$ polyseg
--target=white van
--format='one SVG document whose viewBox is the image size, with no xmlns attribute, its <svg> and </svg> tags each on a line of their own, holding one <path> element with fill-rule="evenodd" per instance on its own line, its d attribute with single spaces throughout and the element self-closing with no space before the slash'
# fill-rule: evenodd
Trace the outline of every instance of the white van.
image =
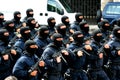
<svg viewBox="0 0 120 80">
<path fill-rule="evenodd" d="M 0 5 L 0 12 L 3 12 L 5 17 L 5 20 L 9 20 L 13 18 L 13 15 L 14 11 L 19 11 L 21 12 L 22 20 L 26 15 L 26 11 L 28 8 L 32 8 L 34 11 L 34 17 L 39 23 L 40 24 L 46 25 L 47 23 L 48 16 L 49 17 L 55 17 L 57 23 L 60 23 L 61 22 L 61 18 L 64 14 L 65 15 L 69 17 L 71 22 L 73 22 L 75 20 L 74 15 L 75 17 L 75 13 L 71 13 L 70 14 L 71 10 L 68 5 L 65 5 L 65 7 L 61 4 L 59 0 L 2 0 Z"/>
</svg>

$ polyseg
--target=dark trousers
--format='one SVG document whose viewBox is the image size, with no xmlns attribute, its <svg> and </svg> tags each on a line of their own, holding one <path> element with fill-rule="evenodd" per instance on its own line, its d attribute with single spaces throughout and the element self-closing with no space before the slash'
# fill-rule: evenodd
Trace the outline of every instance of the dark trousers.
<svg viewBox="0 0 120 80">
<path fill-rule="evenodd" d="M 89 74 L 91 80 L 110 80 L 106 73 L 101 69 L 102 70 L 90 70 L 88 74 Z"/>
<path fill-rule="evenodd" d="M 113 80 L 120 80 L 120 65 L 110 65 L 110 79 Z"/>
<path fill-rule="evenodd" d="M 63 78 L 62 74 L 48 74 L 48 80 L 64 80 L 64 76 Z"/>
<path fill-rule="evenodd" d="M 82 70 L 79 71 L 75 70 L 76 71 L 71 71 L 71 79 L 74 80 L 88 80 L 87 74 Z"/>
</svg>

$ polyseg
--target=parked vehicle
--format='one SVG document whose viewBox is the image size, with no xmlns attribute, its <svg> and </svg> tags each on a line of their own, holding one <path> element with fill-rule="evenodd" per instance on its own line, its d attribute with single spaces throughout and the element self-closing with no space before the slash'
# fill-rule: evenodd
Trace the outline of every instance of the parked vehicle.
<svg viewBox="0 0 120 80">
<path fill-rule="evenodd" d="M 102 15 L 103 19 L 107 19 L 110 23 L 111 24 L 113 25 L 116 24 L 116 21 L 119 17 L 120 19 L 120 2 L 108 2 L 105 6 L 102 12 Z"/>
<path fill-rule="evenodd" d="M 59 0 L 16 0 L 18 1 L 14 0 L 2 0 L 1 3 L 0 8 L 0 12 L 3 12 L 6 20 L 14 18 L 13 17 L 14 10 L 15 11 L 20 11 L 21 13 L 22 18 L 24 18 L 26 15 L 26 11 L 28 8 L 32 8 L 34 11 L 34 18 L 41 24 L 47 24 L 47 18 L 50 17 L 55 17 L 57 23 L 61 22 L 61 18 L 63 15 L 67 15 L 70 19 L 71 22 L 75 20 L 74 19 L 75 13 L 73 13 L 69 6 L 67 4 L 63 6 L 60 2 Z"/>
</svg>

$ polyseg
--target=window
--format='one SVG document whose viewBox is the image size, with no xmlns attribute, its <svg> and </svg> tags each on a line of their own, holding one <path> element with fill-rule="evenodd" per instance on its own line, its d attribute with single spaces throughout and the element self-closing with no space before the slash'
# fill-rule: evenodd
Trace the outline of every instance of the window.
<svg viewBox="0 0 120 80">
<path fill-rule="evenodd" d="M 112 4 L 110 7 L 109 5 L 106 11 L 107 14 L 120 14 L 120 5 L 115 5 L 113 6 Z"/>
<path fill-rule="evenodd" d="M 65 14 L 64 13 L 63 9 L 61 7 L 56 1 L 52 0 L 48 0 L 47 9 L 47 10 L 52 12 L 56 12 L 61 15 Z"/>
</svg>

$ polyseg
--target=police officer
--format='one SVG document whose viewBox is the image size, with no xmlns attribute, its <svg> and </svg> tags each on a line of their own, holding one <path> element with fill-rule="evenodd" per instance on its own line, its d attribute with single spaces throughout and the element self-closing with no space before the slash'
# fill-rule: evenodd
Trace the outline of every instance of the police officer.
<svg viewBox="0 0 120 80">
<path fill-rule="evenodd" d="M 51 42 L 51 39 L 49 37 L 49 30 L 47 26 L 41 26 L 38 32 L 38 34 L 36 38 L 34 40 L 38 46 L 38 51 L 36 53 L 37 56 L 40 57 L 41 57 L 42 54 L 47 45 Z"/>
<path fill-rule="evenodd" d="M 118 27 L 119 28 L 115 28 L 113 31 L 113 35 L 116 36 L 112 39 L 114 40 L 109 41 L 107 46 L 106 44 L 106 48 L 109 49 L 110 49 L 109 58 L 110 59 L 109 63 L 111 74 L 110 75 L 110 79 L 113 80 L 119 80 L 120 78 L 119 73 L 120 75 L 120 55 L 119 57 L 120 53 L 120 28 Z"/>
<path fill-rule="evenodd" d="M 26 22 L 27 26 L 29 27 L 31 31 L 31 35 L 33 36 L 37 34 L 37 29 L 35 29 L 39 27 L 40 26 L 36 24 L 38 23 L 34 20 L 36 19 L 32 17 L 29 17 Z"/>
<path fill-rule="evenodd" d="M 93 33 L 93 40 L 90 45 L 85 45 L 85 47 L 86 51 L 91 55 L 87 57 L 88 65 L 88 71 L 89 77 L 93 80 L 109 80 L 108 76 L 107 75 L 104 71 L 102 67 L 103 67 L 103 58 L 104 60 L 103 53 L 103 49 L 101 49 L 101 48 L 103 44 L 101 43 L 102 39 L 102 32 L 101 34 L 100 30 L 95 30 Z"/>
<path fill-rule="evenodd" d="M 71 29 L 70 28 L 70 24 L 71 26 L 70 21 L 68 16 L 62 16 L 61 19 L 61 21 L 66 27 L 67 34 L 70 36 L 72 35 L 74 31 Z"/>
<path fill-rule="evenodd" d="M 69 35 L 67 35 L 67 27 L 62 23 L 60 23 L 56 25 L 56 32 L 61 34 L 63 38 L 63 42 L 65 47 L 67 47 L 69 40 Z"/>
<path fill-rule="evenodd" d="M 107 42 L 111 39 L 113 38 L 112 31 L 111 30 L 111 26 L 108 20 L 104 19 L 102 21 L 98 23 L 100 30 L 102 34 L 103 40 L 102 39 L 103 43 Z M 104 55 L 104 65 L 106 65 L 108 60 L 108 56 L 106 55 Z M 107 51 L 106 53 L 108 53 Z"/>
<path fill-rule="evenodd" d="M 38 47 L 34 41 L 32 40 L 27 40 L 25 43 L 25 50 L 23 54 L 24 54 L 24 55 L 20 57 L 14 66 L 13 70 L 13 74 L 19 79 L 17 80 L 40 80 L 39 75 L 40 77 L 39 73 L 40 75 L 39 69 L 43 67 L 45 66 L 43 65 L 45 65 L 43 61 L 38 61 L 38 58 L 35 54 L 35 53 L 38 48 Z M 38 63 L 38 65 L 37 66 L 39 67 L 32 70 L 31 69 L 31 67 L 35 65 L 36 63 L 37 61 Z M 29 71 L 30 69 L 31 71 Z"/>
<path fill-rule="evenodd" d="M 16 56 L 18 54 L 14 51 L 16 50 L 11 50 L 11 48 L 8 48 L 9 38 L 9 32 L 5 29 L 0 29 L 0 80 L 4 80 L 6 77 L 12 74 L 11 72 L 13 65 L 12 66 L 13 56 Z"/>
<path fill-rule="evenodd" d="M 0 28 L 3 28 L 6 20 L 4 20 L 4 15 L 1 11 L 0 14 Z"/>
<path fill-rule="evenodd" d="M 9 36 L 10 41 L 13 37 L 15 37 L 16 36 L 15 31 L 15 26 L 13 21 L 11 20 L 9 20 L 5 22 L 4 28 L 7 29 L 7 30 L 9 33 L 10 38 Z"/>
<path fill-rule="evenodd" d="M 88 32 L 90 31 L 89 24 L 85 21 L 83 21 L 79 23 L 81 31 L 86 39 L 87 37 L 90 38 L 91 36 L 92 35 Z"/>
<path fill-rule="evenodd" d="M 109 35 L 110 37 L 111 33 L 110 34 L 111 30 L 111 26 L 108 20 L 105 19 L 103 20 L 102 21 L 98 23 L 100 29 L 103 35 L 103 38 L 105 38 Z"/>
<path fill-rule="evenodd" d="M 81 31 L 79 24 L 80 22 L 84 21 L 82 13 L 76 13 L 75 16 L 75 20 L 72 24 L 71 22 L 70 28 L 74 31 Z"/>
<path fill-rule="evenodd" d="M 53 43 L 50 43 L 46 49 L 44 51 L 42 56 L 46 64 L 47 68 L 47 70 L 48 80 L 64 80 L 63 74 L 64 75 L 63 70 L 64 66 L 63 68 L 64 65 L 63 62 L 66 63 L 65 59 L 62 58 L 66 56 L 66 57 L 70 54 L 65 50 L 61 50 L 61 48 L 63 44 L 62 43 L 63 39 L 61 34 L 57 33 L 54 33 L 52 36 Z"/>
<path fill-rule="evenodd" d="M 22 22 L 20 21 L 21 17 L 21 15 L 20 11 L 15 11 L 13 14 L 13 19 L 12 20 L 16 29 L 22 27 Z"/>
<path fill-rule="evenodd" d="M 21 27 L 20 30 L 21 37 L 19 39 L 18 38 L 14 44 L 14 49 L 16 50 L 19 55 L 19 57 L 20 57 L 25 49 L 24 44 L 27 40 L 31 38 L 31 32 L 29 28 L 30 27 Z"/>
<path fill-rule="evenodd" d="M 70 66 L 70 71 L 72 80 L 88 80 L 87 74 L 84 72 L 84 70 L 86 63 L 86 55 L 83 51 L 82 49 L 84 45 L 83 40 L 84 40 L 84 36 L 80 31 L 76 31 L 73 33 L 73 37 L 74 41 L 69 45 L 68 49 L 74 53 L 75 57 L 73 60 L 73 61 Z"/>
<path fill-rule="evenodd" d="M 30 8 L 26 10 L 26 16 L 23 20 L 23 22 L 27 22 L 26 21 L 29 17 L 33 17 L 34 16 L 34 12 L 33 9 Z"/>
<path fill-rule="evenodd" d="M 55 29 L 56 21 L 54 17 L 49 17 L 47 20 L 48 25 L 48 29 L 49 29 L 51 36 L 55 31 Z"/>
</svg>

